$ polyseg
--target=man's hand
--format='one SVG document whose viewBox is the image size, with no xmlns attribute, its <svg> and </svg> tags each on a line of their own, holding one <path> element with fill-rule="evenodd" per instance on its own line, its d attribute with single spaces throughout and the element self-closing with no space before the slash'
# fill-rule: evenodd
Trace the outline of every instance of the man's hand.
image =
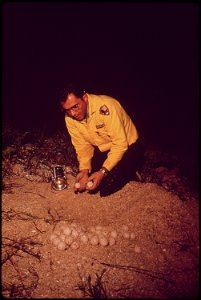
<svg viewBox="0 0 201 300">
<path fill-rule="evenodd" d="M 88 181 L 92 181 L 93 183 L 93 185 L 89 187 L 87 187 L 87 190 L 91 191 L 96 189 L 100 184 L 102 181 L 104 177 L 104 174 L 100 171 L 96 171 L 98 172 L 94 172 L 91 176 L 88 177 Z"/>
<path fill-rule="evenodd" d="M 86 190 L 86 186 L 88 181 L 90 180 L 88 178 L 90 177 L 88 176 L 89 170 L 87 169 L 84 170 L 81 170 L 76 177 L 75 187 L 74 189 L 75 193 L 77 191 L 81 192 L 85 190 Z M 81 185 L 77 188 L 76 189 L 76 184 L 78 183 Z"/>
</svg>

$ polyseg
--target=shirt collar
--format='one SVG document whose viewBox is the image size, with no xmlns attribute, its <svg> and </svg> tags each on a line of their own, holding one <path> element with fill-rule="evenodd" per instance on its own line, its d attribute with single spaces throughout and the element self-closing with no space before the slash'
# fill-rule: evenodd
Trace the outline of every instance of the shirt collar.
<svg viewBox="0 0 201 300">
<path fill-rule="evenodd" d="M 94 102 L 92 99 L 92 95 L 87 93 L 88 98 L 87 109 L 87 115 L 85 119 L 79 122 L 82 123 L 86 123 L 89 119 L 95 112 L 96 111 L 95 107 Z"/>
<path fill-rule="evenodd" d="M 92 95 L 91 94 L 87 94 L 88 96 L 88 112 L 87 112 L 88 114 L 88 118 L 91 117 L 92 114 L 95 113 L 96 109 L 94 104 L 95 104 L 93 100 L 92 99 Z"/>
<path fill-rule="evenodd" d="M 93 101 L 91 96 L 92 95 L 87 93 L 88 98 L 87 107 L 87 114 L 86 118 L 79 122 L 82 123 L 87 123 L 88 120 L 95 111 L 95 106 L 94 108 Z"/>
</svg>

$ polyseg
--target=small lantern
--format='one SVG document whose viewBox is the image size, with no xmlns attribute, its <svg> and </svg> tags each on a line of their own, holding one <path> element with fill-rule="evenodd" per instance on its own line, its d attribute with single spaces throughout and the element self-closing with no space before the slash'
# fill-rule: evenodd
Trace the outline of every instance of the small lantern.
<svg viewBox="0 0 201 300">
<path fill-rule="evenodd" d="M 67 178 L 65 176 L 63 167 L 59 166 L 54 166 L 56 167 L 53 167 L 52 186 L 52 188 L 58 191 L 60 191 L 66 188 L 67 188 L 68 184 L 67 186 Z"/>
</svg>

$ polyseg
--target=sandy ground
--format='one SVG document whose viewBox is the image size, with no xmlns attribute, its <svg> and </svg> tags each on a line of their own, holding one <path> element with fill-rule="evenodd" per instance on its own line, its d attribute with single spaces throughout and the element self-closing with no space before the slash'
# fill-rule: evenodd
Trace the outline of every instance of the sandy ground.
<svg viewBox="0 0 201 300">
<path fill-rule="evenodd" d="M 35 182 L 19 176 L 13 176 L 10 180 L 12 187 L 11 192 L 2 191 L 2 293 L 4 297 L 11 298 L 152 298 L 164 299 L 179 298 L 193 298 L 198 296 L 199 258 L 199 213 L 198 200 L 181 201 L 178 196 L 171 193 L 154 183 L 129 182 L 122 190 L 112 195 L 101 198 L 99 194 L 91 195 L 86 192 L 81 194 L 75 194 L 73 190 L 74 180 L 73 175 L 68 175 L 68 188 L 62 191 L 53 190 L 50 183 Z M 71 229 L 71 237 L 74 242 L 70 247 L 66 242 L 58 246 L 58 238 L 51 241 L 53 232 L 64 241 L 69 240 L 68 229 Z M 87 237 L 88 241 L 84 242 L 83 236 Z M 108 242 L 112 244 L 101 245 Z"/>
</svg>

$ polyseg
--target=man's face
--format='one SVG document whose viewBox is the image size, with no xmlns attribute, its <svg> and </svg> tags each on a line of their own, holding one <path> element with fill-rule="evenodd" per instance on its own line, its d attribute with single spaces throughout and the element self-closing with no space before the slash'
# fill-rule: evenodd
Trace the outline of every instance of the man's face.
<svg viewBox="0 0 201 300">
<path fill-rule="evenodd" d="M 61 105 L 66 112 L 68 116 L 78 121 L 81 121 L 86 118 L 87 114 L 87 108 L 88 98 L 87 94 L 84 94 L 81 99 L 77 97 L 72 93 L 70 93 L 64 102 L 61 102 Z"/>
</svg>

